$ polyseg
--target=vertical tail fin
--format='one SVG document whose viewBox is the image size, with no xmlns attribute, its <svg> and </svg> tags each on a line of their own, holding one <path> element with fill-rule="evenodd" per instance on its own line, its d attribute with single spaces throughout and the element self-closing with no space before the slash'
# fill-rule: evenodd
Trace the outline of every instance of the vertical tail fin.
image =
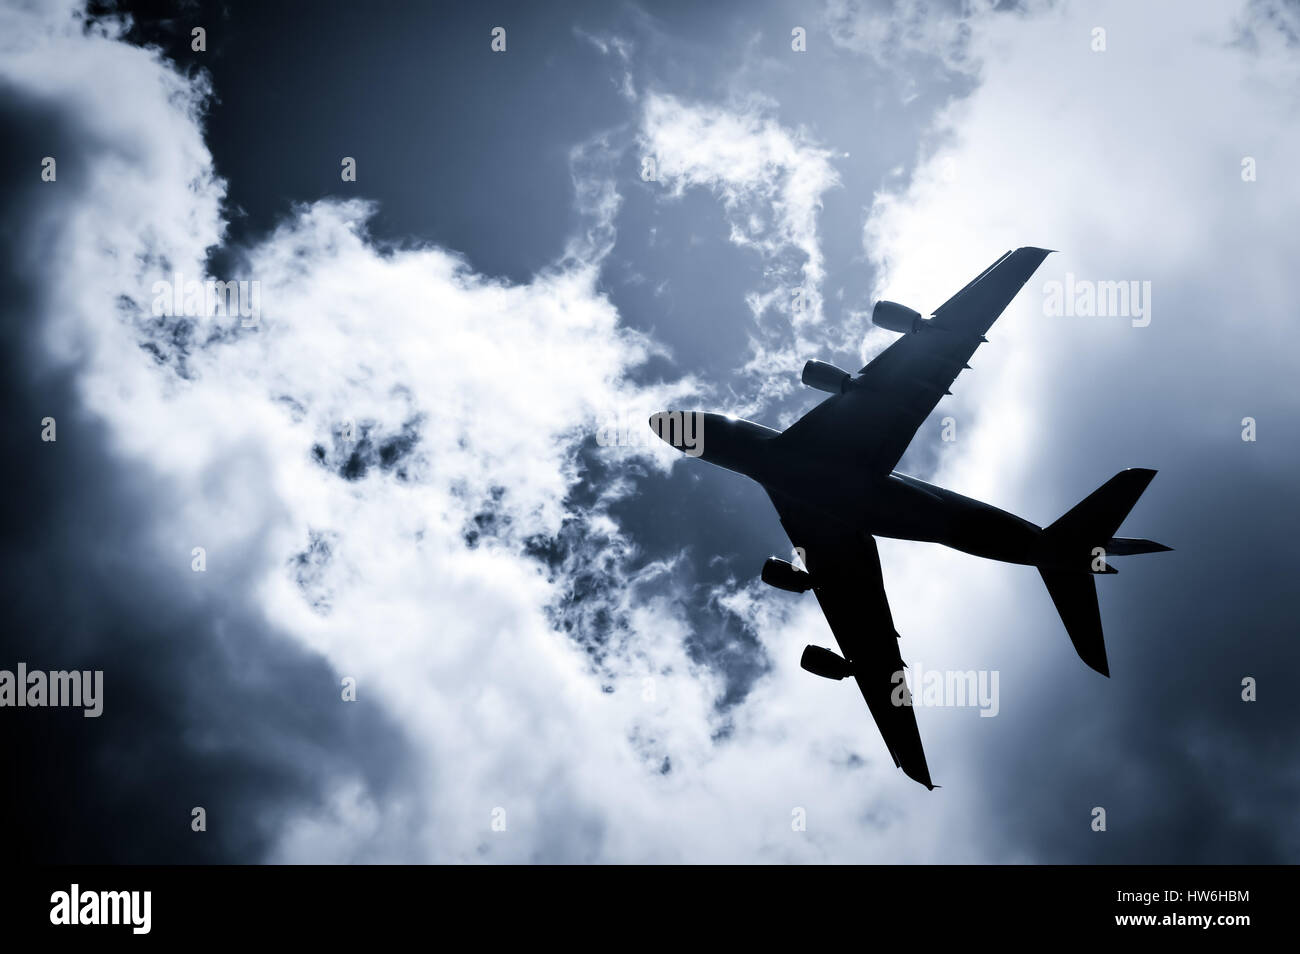
<svg viewBox="0 0 1300 954">
<path fill-rule="evenodd" d="M 1055 570 L 1040 567 L 1039 572 L 1065 625 L 1069 636 L 1080 658 L 1090 667 L 1105 676 L 1110 677 L 1094 579 L 1087 571 Z"/>
<path fill-rule="evenodd" d="M 1078 654 L 1087 665 L 1108 677 L 1109 671 L 1094 580 L 1093 549 L 1101 547 L 1106 556 L 1154 552 L 1170 549 L 1148 540 L 1113 537 L 1121 524 L 1155 475 L 1155 470 L 1134 468 L 1120 472 L 1046 529 L 1051 556 L 1039 571 Z M 1094 572 L 1115 572 L 1104 564 Z"/>
</svg>

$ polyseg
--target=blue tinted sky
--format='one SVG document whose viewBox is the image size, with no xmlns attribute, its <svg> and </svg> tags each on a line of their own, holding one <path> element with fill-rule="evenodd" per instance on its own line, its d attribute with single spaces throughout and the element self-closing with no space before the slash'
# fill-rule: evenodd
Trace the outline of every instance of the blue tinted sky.
<svg viewBox="0 0 1300 954">
<path fill-rule="evenodd" d="M 6 597 L 18 621 L 0 665 L 105 669 L 105 716 L 27 710 L 3 728 L 31 771 L 6 797 L 32 820 L 24 853 L 47 860 L 1207 862 L 1295 860 L 1297 787 L 1294 623 L 1296 412 L 1292 268 L 1297 252 L 1295 4 L 824 4 L 475 4 L 449 10 L 390 4 L 137 9 L 129 22 L 99 8 L 89 30 L 73 4 L 5 8 L 0 93 L 12 137 L 5 203 L 7 450 L 23 466 L 5 509 Z M 1123 530 L 1174 545 L 1174 553 L 1128 559 L 1099 586 L 1113 679 L 1104 680 L 1077 660 L 1036 573 L 918 544 L 880 543 L 902 653 L 914 669 L 998 672 L 998 716 L 956 706 L 917 713 L 937 791 L 928 793 L 895 771 L 856 691 L 799 670 L 802 646 L 832 639 L 813 602 L 761 587 L 758 567 L 789 544 L 760 488 L 651 444 L 645 416 L 664 407 L 718 408 L 782 427 L 816 403 L 797 375 L 809 356 L 856 368 L 893 339 L 866 321 L 877 296 L 931 311 L 1008 247 L 1055 248 L 911 446 L 899 468 L 1047 524 L 1124 466 L 1161 471 Z M 258 321 L 153 314 L 154 283 L 176 274 L 260 282 Z M 1149 281 L 1150 321 L 1050 314 L 1048 281 Z M 188 827 L 196 804 L 215 820 L 202 837 Z M 44 416 L 58 418 L 57 442 L 38 441 Z M 57 181 L 39 179 L 44 156 L 58 158 Z M 1241 701 L 1244 678 L 1259 679 L 1258 702 Z"/>
</svg>

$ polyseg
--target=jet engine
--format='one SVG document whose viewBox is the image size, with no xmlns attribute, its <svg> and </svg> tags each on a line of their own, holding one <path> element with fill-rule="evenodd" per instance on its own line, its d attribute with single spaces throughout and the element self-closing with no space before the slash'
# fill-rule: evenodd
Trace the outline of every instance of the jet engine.
<svg viewBox="0 0 1300 954">
<path fill-rule="evenodd" d="M 872 312 L 872 321 L 874 325 L 899 333 L 905 334 L 914 332 L 922 326 L 923 320 L 921 314 L 898 303 L 881 300 L 876 302 Z"/>
<path fill-rule="evenodd" d="M 809 360 L 804 366 L 801 377 L 802 383 L 809 387 L 834 394 L 839 394 L 848 390 L 854 378 L 852 374 L 826 362 L 815 360 Z"/>
<path fill-rule="evenodd" d="M 761 579 L 764 583 L 788 592 L 803 593 L 810 589 L 813 585 L 811 575 L 786 561 L 771 556 L 764 564 L 761 573 Z"/>
<path fill-rule="evenodd" d="M 807 645 L 803 653 L 800 664 L 803 669 L 821 677 L 836 680 L 840 680 L 853 675 L 853 667 L 848 661 L 831 650 L 819 646 Z"/>
</svg>

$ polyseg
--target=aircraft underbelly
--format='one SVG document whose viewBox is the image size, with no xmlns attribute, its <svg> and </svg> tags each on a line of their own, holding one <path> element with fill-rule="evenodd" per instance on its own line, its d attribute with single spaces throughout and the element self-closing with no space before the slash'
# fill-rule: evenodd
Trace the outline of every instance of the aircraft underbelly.
<svg viewBox="0 0 1300 954">
<path fill-rule="evenodd" d="M 939 543 L 980 557 L 1007 562 L 1035 565 L 1041 556 L 1042 534 L 1040 528 L 995 507 L 911 478 L 892 475 L 887 479 L 865 482 L 836 471 L 803 475 L 780 490 L 832 521 L 875 536 L 923 542 Z"/>
<path fill-rule="evenodd" d="M 980 557 L 1006 562 L 1034 565 L 1039 561 L 1043 541 L 1041 529 L 1014 515 L 982 502 L 913 479 L 890 476 L 884 491 L 878 495 L 864 529 L 878 536 L 939 543 Z"/>
</svg>

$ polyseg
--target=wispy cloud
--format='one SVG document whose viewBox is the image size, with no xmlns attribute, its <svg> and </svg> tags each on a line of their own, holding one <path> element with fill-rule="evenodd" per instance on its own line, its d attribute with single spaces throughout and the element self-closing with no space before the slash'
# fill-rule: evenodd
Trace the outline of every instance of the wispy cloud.
<svg viewBox="0 0 1300 954">
<path fill-rule="evenodd" d="M 823 318 L 824 257 L 817 223 L 825 194 L 841 185 L 831 151 L 816 143 L 805 131 L 784 127 L 761 101 L 731 108 L 708 103 L 688 103 L 666 93 L 652 93 L 645 98 L 640 131 L 641 160 L 653 162 L 658 184 L 677 198 L 692 187 L 710 190 L 726 209 L 732 243 L 757 251 L 765 260 L 765 282 L 746 297 L 757 324 L 745 370 L 757 375 L 761 383 L 757 403 L 743 411 L 750 412 L 764 404 L 767 396 L 789 390 L 789 367 L 807 350 Z M 763 325 L 776 317 L 776 331 Z"/>
</svg>

